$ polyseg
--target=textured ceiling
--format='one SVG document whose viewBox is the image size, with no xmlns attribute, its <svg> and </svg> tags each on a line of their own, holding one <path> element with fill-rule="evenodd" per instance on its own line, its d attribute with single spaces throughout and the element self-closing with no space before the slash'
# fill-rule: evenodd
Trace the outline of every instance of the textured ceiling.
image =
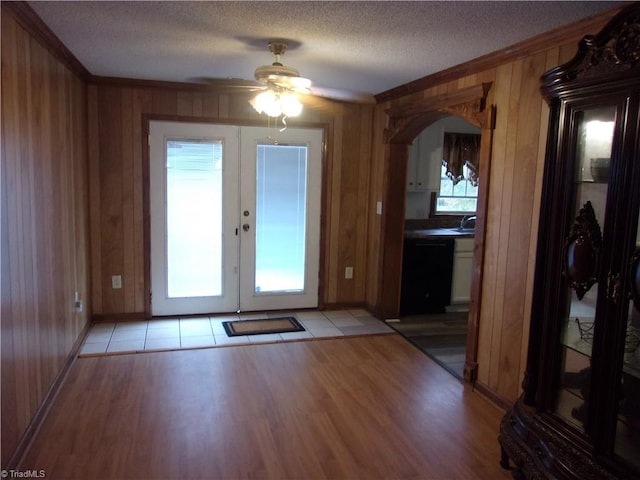
<svg viewBox="0 0 640 480">
<path fill-rule="evenodd" d="M 252 80 L 255 66 L 272 63 L 273 59 L 267 48 L 268 39 L 290 39 L 292 46 L 283 57 L 283 63 L 296 67 L 302 76 L 312 79 L 316 85 L 367 92 L 375 94 L 445 69 L 613 7 L 623 2 L 569 1 L 497 1 L 437 1 L 273 2 L 175 1 L 69 2 L 27 2 L 85 67 L 94 75 L 170 81 L 194 81 L 204 78 L 239 78 Z"/>
</svg>

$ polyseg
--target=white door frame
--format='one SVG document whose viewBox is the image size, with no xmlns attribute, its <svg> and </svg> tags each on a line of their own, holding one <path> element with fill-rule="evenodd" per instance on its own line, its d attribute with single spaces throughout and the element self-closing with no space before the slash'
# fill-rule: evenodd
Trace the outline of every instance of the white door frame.
<svg viewBox="0 0 640 480">
<path fill-rule="evenodd" d="M 230 311 L 236 308 L 238 301 L 237 279 L 239 250 L 235 230 L 237 226 L 237 217 L 227 213 L 237 211 L 239 199 L 237 189 L 233 185 L 238 185 L 238 148 L 237 127 L 225 125 L 177 122 L 151 121 L 149 131 L 149 146 L 150 248 L 150 259 L 151 315 L 195 314 L 209 311 Z M 224 145 L 222 169 L 223 173 L 222 242 L 223 255 L 222 264 L 222 296 L 215 297 L 170 298 L 167 291 L 166 260 L 167 245 L 166 220 L 166 143 L 167 139 L 202 140 L 222 140 Z"/>
<path fill-rule="evenodd" d="M 322 151 L 323 133 L 322 129 L 296 128 L 288 128 L 284 131 L 274 134 L 273 130 L 261 127 L 242 127 L 240 153 L 243 164 L 240 180 L 242 194 L 240 210 L 250 212 L 250 216 L 240 218 L 241 225 L 249 224 L 249 231 L 240 230 L 240 276 L 240 310 L 247 311 L 304 308 L 317 308 L 319 296 L 320 253 L 319 249 L 320 231 L 322 175 Z M 255 184 L 256 174 L 255 167 L 256 147 L 260 144 L 271 143 L 275 141 L 281 145 L 287 144 L 307 146 L 306 240 L 304 290 L 300 292 L 278 292 L 270 293 L 256 292 L 254 277 L 255 269 L 255 222 L 256 214 Z"/>
<path fill-rule="evenodd" d="M 176 315 L 194 313 L 202 313 L 299 308 L 312 308 L 317 306 L 319 301 L 320 251 L 320 221 L 322 209 L 322 176 L 324 129 L 320 127 L 300 128 L 290 128 L 282 132 L 262 127 L 252 127 L 196 122 L 168 121 L 149 119 L 148 179 L 148 213 L 150 220 L 147 230 L 148 260 L 148 281 L 149 297 L 148 312 L 152 316 Z M 160 287 L 153 279 L 156 273 L 153 266 L 166 251 L 166 237 L 161 233 L 163 241 L 158 248 L 158 233 L 153 230 L 160 217 L 165 215 L 165 198 L 158 198 L 158 194 L 152 186 L 164 181 L 165 168 L 152 168 L 151 160 L 161 146 L 162 158 L 166 157 L 165 138 L 159 139 L 151 134 L 153 124 L 157 126 L 169 127 L 188 132 L 181 138 L 217 138 L 227 135 L 237 135 L 232 132 L 242 131 L 245 141 L 237 145 L 238 157 L 254 159 L 257 142 L 275 138 L 278 143 L 305 144 L 310 146 L 307 178 L 314 179 L 309 184 L 307 202 L 308 213 L 307 232 L 308 243 L 312 248 L 307 248 L 311 253 L 307 259 L 304 293 L 287 294 L 287 302 L 283 304 L 283 294 L 257 294 L 252 282 L 246 282 L 242 291 L 248 301 L 242 301 L 237 291 L 233 306 L 229 302 L 233 295 L 228 295 L 226 301 L 212 308 L 206 307 L 207 297 L 202 298 L 203 304 L 190 311 L 182 306 L 158 312 L 155 308 L 159 296 L 166 295 L 166 287 Z M 232 215 L 224 219 L 224 228 L 228 237 L 230 232 L 238 239 L 234 265 L 226 262 L 224 268 L 224 277 L 233 278 L 237 286 L 239 275 L 253 279 L 245 262 L 240 262 L 240 249 L 243 244 L 252 244 L 248 235 L 243 235 L 241 228 L 243 220 L 239 201 L 239 170 L 230 173 L 228 181 L 235 182 L 236 187 L 228 187 L 232 192 L 225 190 L 225 194 L 236 203 L 237 216 Z M 159 202 L 163 204 L 162 212 L 153 206 Z M 232 154 L 233 147 L 225 144 Z M 166 286 L 166 275 L 161 280 Z M 180 135 L 171 135 L 171 138 L 180 138 Z M 255 160 L 252 166 L 255 171 Z"/>
</svg>

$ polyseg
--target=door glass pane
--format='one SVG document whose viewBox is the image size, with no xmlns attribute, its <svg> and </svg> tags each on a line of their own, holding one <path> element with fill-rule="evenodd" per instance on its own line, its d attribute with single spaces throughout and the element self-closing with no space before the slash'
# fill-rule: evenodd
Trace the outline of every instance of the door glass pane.
<svg viewBox="0 0 640 480">
<path fill-rule="evenodd" d="M 565 271 L 569 286 L 567 290 L 568 310 L 564 318 L 561 336 L 561 365 L 560 388 L 556 396 L 555 411 L 567 421 L 584 431 L 587 414 L 591 376 L 591 359 L 597 295 L 599 286 L 596 277 L 597 260 L 601 239 L 601 231 L 605 221 L 605 212 L 609 175 L 609 161 L 611 154 L 614 124 L 616 111 L 615 107 L 588 109 L 576 114 L 576 159 L 577 163 L 575 183 L 574 217 L 565 246 Z"/>
<path fill-rule="evenodd" d="M 640 229 L 636 235 L 636 250 L 630 265 L 632 266 L 629 279 L 632 299 L 629 303 L 625 335 L 623 369 L 621 379 L 615 442 L 615 453 L 634 465 L 636 468 L 640 468 Z"/>
<path fill-rule="evenodd" d="M 166 171 L 167 257 L 167 293 L 170 298 L 183 297 L 218 296 L 222 293 L 222 163 L 223 145 L 221 141 L 179 140 L 168 140 L 166 145 L 167 159 Z"/>
<path fill-rule="evenodd" d="M 255 292 L 265 293 L 272 292 L 304 292 L 305 266 L 306 218 L 307 192 L 307 146 L 258 144 L 256 154 L 256 247 Z"/>
</svg>

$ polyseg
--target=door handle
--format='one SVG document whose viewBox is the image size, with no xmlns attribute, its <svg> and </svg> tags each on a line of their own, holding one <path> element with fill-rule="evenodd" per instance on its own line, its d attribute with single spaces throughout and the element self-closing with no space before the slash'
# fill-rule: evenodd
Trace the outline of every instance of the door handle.
<svg viewBox="0 0 640 480">
<path fill-rule="evenodd" d="M 242 228 L 244 232 L 245 232 L 249 231 L 250 227 L 249 224 L 246 223 L 242 225 Z"/>
</svg>

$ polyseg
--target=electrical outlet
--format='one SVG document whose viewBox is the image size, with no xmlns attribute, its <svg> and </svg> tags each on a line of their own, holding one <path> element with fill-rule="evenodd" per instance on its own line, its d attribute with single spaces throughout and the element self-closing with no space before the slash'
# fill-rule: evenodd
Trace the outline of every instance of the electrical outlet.
<svg viewBox="0 0 640 480">
<path fill-rule="evenodd" d="M 83 303 L 80 297 L 79 292 L 76 291 L 74 297 L 74 307 L 77 313 L 82 313 L 83 311 Z"/>
<path fill-rule="evenodd" d="M 353 277 L 353 267 L 349 266 L 350 267 L 345 267 L 345 279 L 352 279 Z"/>
<path fill-rule="evenodd" d="M 378 215 L 382 215 L 382 210 L 383 206 L 382 201 L 377 201 L 376 206 L 376 214 Z"/>
<path fill-rule="evenodd" d="M 112 278 L 112 288 L 115 289 L 121 289 L 122 287 L 122 279 L 121 275 L 113 275 Z"/>
</svg>

